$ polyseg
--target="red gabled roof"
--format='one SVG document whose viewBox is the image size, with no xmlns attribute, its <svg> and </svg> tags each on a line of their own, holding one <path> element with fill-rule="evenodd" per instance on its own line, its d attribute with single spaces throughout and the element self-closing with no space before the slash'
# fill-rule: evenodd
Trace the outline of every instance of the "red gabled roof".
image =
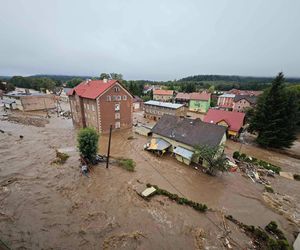
<svg viewBox="0 0 300 250">
<path fill-rule="evenodd" d="M 157 89 L 158 90 L 154 90 L 153 93 L 153 94 L 158 95 L 173 95 L 174 91 L 173 90 L 169 90 Z"/>
<path fill-rule="evenodd" d="M 235 131 L 237 132 L 240 130 L 244 123 L 245 114 L 240 112 L 227 111 L 221 110 L 209 109 L 208 113 L 206 115 L 203 120 L 204 122 L 217 124 L 219 122 L 223 120 L 229 125 L 229 130 Z"/>
<path fill-rule="evenodd" d="M 190 99 L 193 100 L 203 100 L 207 101 L 211 98 L 211 94 L 204 91 L 200 93 L 198 92 L 194 92 L 190 94 Z"/>
<path fill-rule="evenodd" d="M 106 82 L 102 80 L 86 80 L 75 87 L 69 91 L 68 91 L 67 95 L 72 95 L 75 93 L 81 97 L 91 99 L 95 99 L 109 88 L 118 81 L 116 80 L 109 80 Z"/>
</svg>

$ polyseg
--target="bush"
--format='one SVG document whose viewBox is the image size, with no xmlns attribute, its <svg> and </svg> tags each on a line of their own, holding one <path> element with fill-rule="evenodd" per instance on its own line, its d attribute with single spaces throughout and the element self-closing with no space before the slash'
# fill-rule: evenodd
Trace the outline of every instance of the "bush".
<svg viewBox="0 0 300 250">
<path fill-rule="evenodd" d="M 233 154 L 233 158 L 235 159 L 239 159 L 240 157 L 240 153 L 237 151 L 236 150 Z"/>
<path fill-rule="evenodd" d="M 52 161 L 52 164 L 64 164 L 67 160 L 69 157 L 69 155 L 65 153 L 59 152 L 57 149 L 56 151 L 56 156 L 55 160 Z"/>
<path fill-rule="evenodd" d="M 87 159 L 91 161 L 93 161 L 98 151 L 98 145 L 99 135 L 95 129 L 91 128 L 82 128 L 84 129 L 80 129 L 77 139 L 78 141 L 78 148 L 82 156 Z"/>
<path fill-rule="evenodd" d="M 135 170 L 135 168 L 136 164 L 134 160 L 130 159 L 119 159 L 118 163 L 119 165 L 120 166 L 125 169 L 131 172 L 134 172 Z"/>
<path fill-rule="evenodd" d="M 240 154 L 240 158 L 243 160 L 245 160 L 246 156 L 247 157 L 245 153 L 241 153 L 243 154 Z"/>
<path fill-rule="evenodd" d="M 300 175 L 298 174 L 294 174 L 293 176 L 295 180 L 300 181 Z"/>
<path fill-rule="evenodd" d="M 273 188 L 269 186 L 265 186 L 265 191 L 270 193 L 274 193 L 274 192 Z"/>
</svg>

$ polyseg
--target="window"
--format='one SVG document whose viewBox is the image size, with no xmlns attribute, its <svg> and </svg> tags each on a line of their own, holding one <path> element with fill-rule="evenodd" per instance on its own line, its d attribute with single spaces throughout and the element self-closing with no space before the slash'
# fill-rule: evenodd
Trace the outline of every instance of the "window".
<svg viewBox="0 0 300 250">
<path fill-rule="evenodd" d="M 120 113 L 115 113 L 115 119 L 120 119 Z"/>
<path fill-rule="evenodd" d="M 89 104 L 87 104 L 87 110 L 89 110 Z"/>
<path fill-rule="evenodd" d="M 115 104 L 115 111 L 119 111 L 120 109 L 120 104 Z"/>
<path fill-rule="evenodd" d="M 120 90 L 121 89 L 117 86 L 114 88 L 115 92 L 119 92 Z"/>
<path fill-rule="evenodd" d="M 116 101 L 117 100 L 117 96 L 114 95 L 112 99 L 114 100 L 112 101 Z"/>
<path fill-rule="evenodd" d="M 107 97 L 107 101 L 111 101 L 111 96 L 108 95 Z"/>
<path fill-rule="evenodd" d="M 95 106 L 93 105 L 91 105 L 92 111 L 95 111 Z"/>
<path fill-rule="evenodd" d="M 127 99 L 127 95 L 124 95 L 123 98 L 124 101 L 128 100 Z"/>
<path fill-rule="evenodd" d="M 117 96 L 117 100 L 120 101 L 122 100 L 122 97 L 121 96 Z"/>
<path fill-rule="evenodd" d="M 115 128 L 118 129 L 120 128 L 120 122 L 116 122 L 115 124 Z"/>
</svg>

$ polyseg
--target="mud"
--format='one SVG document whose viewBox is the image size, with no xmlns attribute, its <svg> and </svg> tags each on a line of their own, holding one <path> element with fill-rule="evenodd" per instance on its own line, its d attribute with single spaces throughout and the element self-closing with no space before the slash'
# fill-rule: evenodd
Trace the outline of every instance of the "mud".
<svg viewBox="0 0 300 250">
<path fill-rule="evenodd" d="M 249 248 L 249 238 L 229 222 L 224 222 L 223 214 L 230 214 L 245 223 L 263 227 L 272 220 L 275 220 L 288 236 L 289 242 L 293 241 L 293 233 L 297 227 L 265 202 L 262 195 L 263 186 L 252 183 L 238 173 L 227 173 L 215 178 L 205 175 L 200 171 L 184 165 L 167 155 L 159 158 L 143 150 L 143 145 L 147 139 L 134 134 L 130 130 L 114 132 L 112 139 L 111 156 L 133 158 L 136 163 L 136 171 L 132 173 L 111 164 L 107 170 L 104 163 L 92 168 L 89 179 L 81 175 L 79 170 L 78 153 L 74 148 L 76 144 L 76 132 L 72 126 L 72 121 L 60 118 L 51 118 L 45 127 L 26 126 L 6 121 L 0 121 L 0 129 L 7 131 L 0 134 L 0 239 L 13 249 L 202 249 L 206 247 L 213 249 L 226 249 L 225 242 L 227 238 L 234 249 Z M 153 183 L 171 192 L 198 202 L 207 204 L 211 211 L 202 214 L 188 207 L 178 205 L 165 197 L 154 197 L 148 202 L 139 197 L 134 190 L 134 186 L 143 183 Z M 290 195 L 299 203 L 299 198 L 296 194 L 300 184 L 295 182 L 287 188 L 278 181 L 277 188 L 283 193 Z M 55 149 L 64 149 L 71 157 L 62 165 L 51 165 L 51 161 L 55 158 Z M 100 135 L 100 152 L 106 154 L 108 139 L 107 135 Z M 127 140 L 129 136 L 134 136 L 135 140 Z M 24 135 L 23 140 L 18 139 L 20 134 Z"/>
</svg>

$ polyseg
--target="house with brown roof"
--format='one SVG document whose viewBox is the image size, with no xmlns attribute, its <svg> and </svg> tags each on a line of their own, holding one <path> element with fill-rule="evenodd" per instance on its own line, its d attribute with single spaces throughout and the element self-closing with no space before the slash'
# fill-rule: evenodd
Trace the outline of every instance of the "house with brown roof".
<svg viewBox="0 0 300 250">
<path fill-rule="evenodd" d="M 160 101 L 171 102 L 173 99 L 174 95 L 174 91 L 172 90 L 155 89 L 154 91 L 153 89 L 153 100 Z"/>
<path fill-rule="evenodd" d="M 261 95 L 264 92 L 262 91 L 246 90 L 232 89 L 228 91 L 225 93 L 237 95 L 242 95 L 257 96 Z"/>
<path fill-rule="evenodd" d="M 205 116 L 203 121 L 207 123 L 220 125 L 225 127 L 227 128 L 227 132 L 229 136 L 238 137 L 241 131 L 244 124 L 245 116 L 245 114 L 240 112 L 228 111 L 223 110 L 209 109 L 208 113 Z"/>
<path fill-rule="evenodd" d="M 191 111 L 206 113 L 208 110 L 210 106 L 211 100 L 211 94 L 205 91 L 201 92 L 195 92 L 190 94 L 189 109 Z"/>
<path fill-rule="evenodd" d="M 189 104 L 190 98 L 190 93 L 186 93 L 181 92 L 177 93 L 177 94 L 175 98 L 175 102 L 177 103 L 184 104 L 186 106 L 190 105 Z"/>
<path fill-rule="evenodd" d="M 161 117 L 161 118 L 152 129 L 152 134 L 153 138 L 158 138 L 165 141 L 169 144 L 168 150 L 173 153 L 176 157 L 176 159 L 188 165 L 192 162 L 199 163 L 199 159 L 194 158 L 194 146 L 203 146 L 214 147 L 219 146 L 225 144 L 226 140 L 226 128 L 221 126 L 216 125 L 203 122 L 199 119 L 191 119 L 173 116 L 171 115 L 165 115 Z"/>
<path fill-rule="evenodd" d="M 237 95 L 234 97 L 233 104 L 233 111 L 240 112 L 244 112 L 248 109 L 255 106 L 257 99 L 257 97 L 253 95 L 252 96 L 248 95 Z"/>
<path fill-rule="evenodd" d="M 84 81 L 67 93 L 69 97 L 69 101 L 71 109 L 73 124 L 77 127 L 93 127 L 99 132 L 107 133 L 112 125 L 114 129 L 127 128 L 132 127 L 132 103 L 133 97 L 129 91 L 119 82 L 116 80 L 105 80 L 88 80 Z"/>
</svg>

